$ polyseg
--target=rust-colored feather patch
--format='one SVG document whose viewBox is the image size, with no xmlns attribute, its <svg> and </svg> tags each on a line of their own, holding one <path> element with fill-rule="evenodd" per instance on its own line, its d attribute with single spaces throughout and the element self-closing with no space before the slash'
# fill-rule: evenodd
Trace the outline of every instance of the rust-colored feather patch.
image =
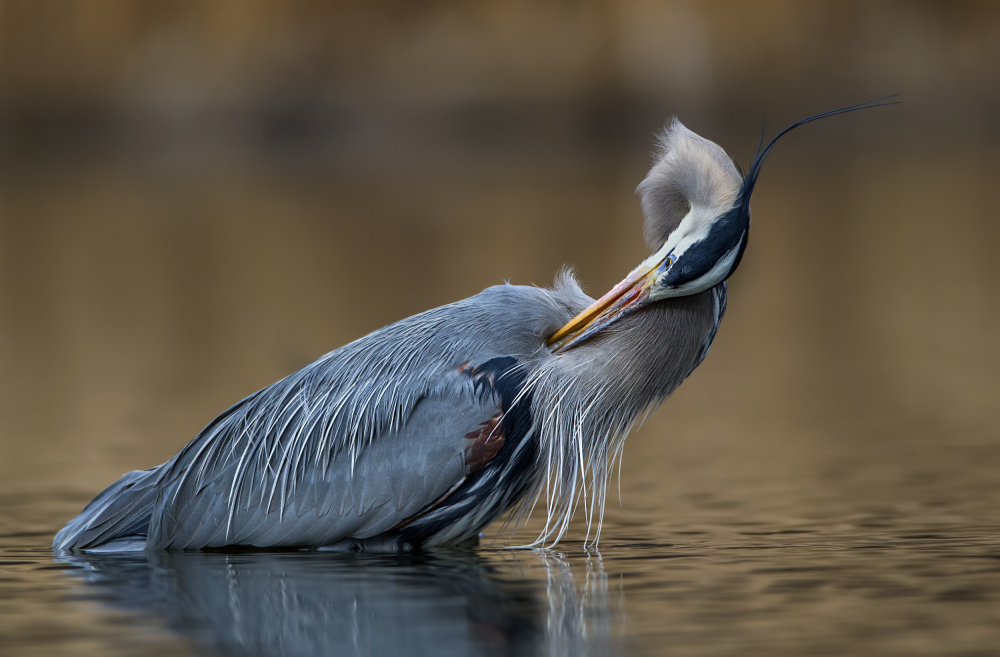
<svg viewBox="0 0 1000 657">
<path fill-rule="evenodd" d="M 465 437 L 473 442 L 467 453 L 466 463 L 470 468 L 470 474 L 477 472 L 485 466 L 488 462 L 494 458 L 503 446 L 505 437 L 500 428 L 502 410 L 498 407 L 498 414 L 483 422 L 477 430 L 468 433 Z"/>
</svg>

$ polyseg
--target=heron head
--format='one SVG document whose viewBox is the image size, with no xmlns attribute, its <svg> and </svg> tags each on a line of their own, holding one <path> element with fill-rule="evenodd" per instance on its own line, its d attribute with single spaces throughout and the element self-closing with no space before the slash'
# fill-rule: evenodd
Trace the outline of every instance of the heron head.
<svg viewBox="0 0 1000 657">
<path fill-rule="evenodd" d="M 763 162 L 778 139 L 791 130 L 806 123 L 837 114 L 895 103 L 882 103 L 890 96 L 808 117 L 782 130 L 764 148 L 762 140 L 748 172 L 744 175 L 720 146 L 696 134 L 674 119 L 660 135 L 654 165 L 638 188 L 645 216 L 645 239 L 654 253 L 637 267 L 620 283 L 550 337 L 547 343 L 557 351 L 568 349 L 581 343 L 625 316 L 649 304 L 676 297 L 697 294 L 722 283 L 737 270 L 747 244 L 750 224 L 750 200 Z"/>
<path fill-rule="evenodd" d="M 640 194 L 645 217 L 646 241 L 655 252 L 632 272 L 643 276 L 649 302 L 693 294 L 712 288 L 728 278 L 738 265 L 747 242 L 750 221 L 749 196 L 745 178 L 723 149 L 713 142 L 699 136 L 674 119 L 659 137 L 659 146 L 655 163 L 637 190 Z"/>
</svg>

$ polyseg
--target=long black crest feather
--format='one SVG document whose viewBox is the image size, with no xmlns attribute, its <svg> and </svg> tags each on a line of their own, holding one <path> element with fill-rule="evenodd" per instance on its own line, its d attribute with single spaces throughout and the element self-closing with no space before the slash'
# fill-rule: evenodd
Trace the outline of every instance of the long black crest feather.
<svg viewBox="0 0 1000 657">
<path fill-rule="evenodd" d="M 898 104 L 901 101 L 884 102 L 899 96 L 899 93 L 886 96 L 824 112 L 805 118 L 783 129 L 762 148 L 764 132 L 764 127 L 762 123 L 760 139 L 754 159 L 744 180 L 742 199 L 744 205 L 748 205 L 763 163 L 771 149 L 782 136 L 794 129 L 805 124 L 821 119 L 854 111 Z"/>
</svg>

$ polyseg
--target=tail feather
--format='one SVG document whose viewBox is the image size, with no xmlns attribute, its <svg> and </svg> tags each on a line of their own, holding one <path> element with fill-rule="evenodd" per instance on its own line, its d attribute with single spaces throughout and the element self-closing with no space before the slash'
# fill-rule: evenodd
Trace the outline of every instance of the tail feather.
<svg viewBox="0 0 1000 657">
<path fill-rule="evenodd" d="M 54 550 L 84 550 L 98 547 L 123 538 L 133 545 L 138 541 L 144 541 L 148 530 L 151 514 L 158 490 L 158 467 L 147 470 L 129 472 L 103 491 L 85 507 L 83 511 L 56 534 L 53 543 Z"/>
</svg>

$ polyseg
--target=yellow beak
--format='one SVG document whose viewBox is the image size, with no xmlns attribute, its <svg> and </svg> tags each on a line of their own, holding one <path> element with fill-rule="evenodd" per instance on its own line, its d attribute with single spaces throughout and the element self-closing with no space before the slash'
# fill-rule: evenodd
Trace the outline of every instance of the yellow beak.
<svg viewBox="0 0 1000 657">
<path fill-rule="evenodd" d="M 656 277 L 655 273 L 662 261 L 651 266 L 644 264 L 637 268 L 611 290 L 554 333 L 546 342 L 554 352 L 564 351 L 583 342 L 624 316 L 630 314 L 649 303 L 649 291 Z"/>
</svg>

